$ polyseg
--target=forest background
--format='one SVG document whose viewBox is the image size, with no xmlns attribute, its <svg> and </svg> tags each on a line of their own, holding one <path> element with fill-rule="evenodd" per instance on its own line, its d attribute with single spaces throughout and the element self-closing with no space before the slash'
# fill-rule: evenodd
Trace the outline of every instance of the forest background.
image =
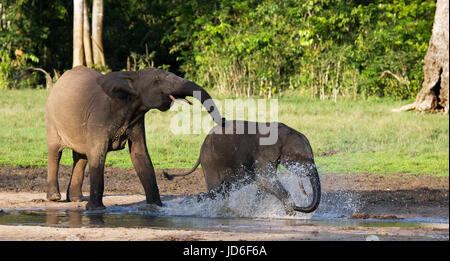
<svg viewBox="0 0 450 261">
<path fill-rule="evenodd" d="M 392 113 L 392 109 L 411 102 L 421 89 L 424 78 L 424 59 L 429 46 L 436 6 L 436 1 L 406 0 L 345 1 L 321 0 L 292 1 L 176 0 L 169 1 L 105 0 L 103 6 L 102 42 L 105 65 L 90 65 L 101 72 L 159 67 L 201 84 L 217 100 L 240 97 L 278 98 L 279 120 L 305 134 L 311 142 L 320 173 L 354 173 L 434 175 L 449 177 L 449 130 L 448 113 Z M 51 73 L 54 81 L 73 65 L 74 1 L 0 0 L 0 166 L 45 166 L 47 157 L 45 126 L 45 104 L 48 93 L 44 77 L 36 73 L 24 80 L 23 70 L 32 67 L 40 67 Z M 168 131 L 170 120 L 177 112 L 152 110 L 147 114 L 146 131 L 149 151 L 156 168 L 190 168 L 197 159 L 200 148 L 206 134 L 176 135 Z M 132 168 L 127 149 L 108 154 L 107 166 Z M 93 0 L 86 0 L 88 19 L 93 20 Z M 72 160 L 70 153 L 63 153 L 62 164 L 71 166 Z M 223 115 L 229 119 L 242 119 L 232 115 Z"/>
<path fill-rule="evenodd" d="M 103 71 L 147 68 L 151 66 L 166 69 L 208 88 L 213 88 L 221 94 L 235 96 L 256 96 L 272 97 L 292 90 L 302 95 L 324 99 L 383 97 L 392 97 L 396 99 L 409 99 L 415 97 L 420 90 L 423 79 L 423 61 L 431 34 L 436 1 L 407 0 L 345 1 L 323 0 L 296 1 L 292 0 L 278 1 L 265 0 L 261 1 L 205 0 L 173 1 L 104 0 L 103 43 L 106 66 Z M 72 51 L 73 1 L 1 0 L 3 21 L 0 32 L 0 88 L 37 88 L 45 86 L 44 78 L 36 74 L 24 82 L 19 76 L 24 68 L 41 67 L 57 76 L 72 67 Z M 87 6 L 92 6 L 92 0 L 87 0 Z"/>
</svg>

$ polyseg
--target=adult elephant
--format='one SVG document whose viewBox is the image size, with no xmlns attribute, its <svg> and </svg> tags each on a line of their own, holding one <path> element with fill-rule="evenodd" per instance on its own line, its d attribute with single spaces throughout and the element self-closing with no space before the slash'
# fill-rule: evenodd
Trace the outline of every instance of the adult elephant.
<svg viewBox="0 0 450 261">
<path fill-rule="evenodd" d="M 85 167 L 88 162 L 90 173 L 90 196 L 85 209 L 92 210 L 105 208 L 102 202 L 104 187 L 104 167 L 107 151 L 122 150 L 127 142 L 132 162 L 145 191 L 147 203 L 162 205 L 156 180 L 155 173 L 146 145 L 144 118 L 145 113 L 151 109 L 168 110 L 175 99 L 183 99 L 187 96 L 192 96 L 196 90 L 201 94 L 200 101 L 216 123 L 222 124 L 222 119 L 218 109 L 207 92 L 197 84 L 177 76 L 172 73 L 154 68 L 137 71 L 130 71 L 112 72 L 104 75 L 83 66 L 77 66 L 63 74 L 52 88 L 46 104 L 46 122 L 48 153 L 47 199 L 55 202 L 61 198 L 58 182 L 58 171 L 62 150 L 66 148 L 73 150 L 73 170 L 67 193 L 67 201 L 82 201 L 82 191 L 81 191 Z"/>
</svg>

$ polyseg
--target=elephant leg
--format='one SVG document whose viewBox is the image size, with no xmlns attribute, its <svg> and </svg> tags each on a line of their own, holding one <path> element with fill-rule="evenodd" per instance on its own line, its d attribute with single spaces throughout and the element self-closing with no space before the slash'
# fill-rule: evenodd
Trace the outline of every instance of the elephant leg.
<svg viewBox="0 0 450 261">
<path fill-rule="evenodd" d="M 284 187 L 279 180 L 276 175 L 276 165 L 275 167 L 263 168 L 257 168 L 256 175 L 256 180 L 259 188 L 264 190 L 272 194 L 276 197 L 282 202 L 286 212 L 289 215 L 294 215 L 295 213 L 294 206 L 295 208 L 295 203 L 292 198 L 290 194 Z"/>
<path fill-rule="evenodd" d="M 47 190 L 47 194 L 46 196 L 48 200 L 53 201 L 57 201 L 61 199 L 61 195 L 59 189 L 58 179 L 58 175 L 59 165 L 62 153 L 61 149 L 60 149 L 59 145 L 48 144 L 48 157 Z"/>
<path fill-rule="evenodd" d="M 137 174 L 144 189 L 146 196 L 146 202 L 149 204 L 153 203 L 159 206 L 162 206 L 159 191 L 157 184 L 156 177 L 153 165 L 146 146 L 145 135 L 144 122 L 143 118 L 133 129 L 128 141 L 129 149 L 132 162 Z"/>
<path fill-rule="evenodd" d="M 144 189 L 146 197 L 146 200 L 148 204 L 154 203 L 159 206 L 163 206 L 160 198 L 158 186 L 157 185 L 155 171 L 149 155 L 142 154 L 135 151 L 140 149 L 133 148 L 130 148 L 131 152 L 131 159 L 134 167 L 141 183 Z M 129 145 L 131 147 L 134 145 Z"/>
<path fill-rule="evenodd" d="M 225 181 L 223 177 L 225 176 L 226 171 L 221 168 L 213 167 L 210 166 L 209 162 L 202 162 L 202 171 L 204 176 L 207 189 L 207 192 L 202 192 L 198 195 L 197 200 L 200 201 L 207 199 L 215 200 L 219 196 L 224 197 L 231 191 L 231 186 L 230 182 Z"/>
<path fill-rule="evenodd" d="M 254 204 L 252 204 L 252 212 L 254 212 L 259 208 L 257 207 L 262 206 L 264 200 L 265 200 L 267 195 L 266 190 L 259 186 L 258 186 L 256 191 L 255 196 Z"/>
<path fill-rule="evenodd" d="M 256 193 L 256 198 L 257 202 L 259 202 L 265 199 L 266 195 L 265 191 L 266 193 L 266 191 L 259 186 L 258 187 Z"/>
<path fill-rule="evenodd" d="M 218 197 L 224 198 L 228 196 L 232 188 L 232 184 L 228 182 L 224 181 L 220 185 L 210 188 L 208 188 L 206 192 L 202 192 L 198 194 L 197 199 L 198 202 L 208 199 L 214 200 Z"/>
<path fill-rule="evenodd" d="M 197 195 L 197 202 L 199 202 L 203 201 L 207 199 L 211 199 L 212 200 L 216 199 L 217 193 L 216 191 L 212 190 L 207 190 L 206 192 L 202 192 Z"/>
<path fill-rule="evenodd" d="M 85 170 L 86 165 L 87 163 L 87 159 L 86 155 L 83 155 L 73 151 L 73 166 L 71 178 L 69 182 L 69 185 L 67 191 L 67 201 L 78 202 L 82 201 L 83 199 L 82 188 Z"/>
<path fill-rule="evenodd" d="M 259 187 L 272 194 L 276 197 L 282 202 L 287 214 L 292 216 L 295 212 L 294 208 L 295 204 L 289 192 L 286 190 L 278 179 L 264 177 L 260 177 L 258 178 L 257 179 L 257 183 Z"/>
<path fill-rule="evenodd" d="M 89 165 L 90 190 L 89 200 L 86 206 L 86 210 L 98 210 L 105 209 L 105 206 L 103 204 L 102 199 L 104 191 L 104 167 L 106 156 L 107 150 L 107 146 L 98 146 L 93 148 L 87 156 L 87 160 Z"/>
</svg>

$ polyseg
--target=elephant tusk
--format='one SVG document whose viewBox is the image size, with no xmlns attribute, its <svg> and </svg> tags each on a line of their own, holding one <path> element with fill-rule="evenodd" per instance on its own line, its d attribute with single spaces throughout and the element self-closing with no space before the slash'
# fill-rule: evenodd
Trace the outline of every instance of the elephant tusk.
<svg viewBox="0 0 450 261">
<path fill-rule="evenodd" d="M 193 105 L 191 101 L 190 103 L 190 101 L 186 99 L 182 99 L 182 101 L 183 101 L 189 104 L 189 105 Z"/>
<path fill-rule="evenodd" d="M 301 192 L 305 197 L 309 199 L 309 197 L 305 190 L 303 185 L 301 181 L 302 180 L 298 180 L 299 187 Z"/>
<path fill-rule="evenodd" d="M 177 102 L 179 102 L 171 95 L 169 95 L 169 97 L 172 101 Z"/>
<path fill-rule="evenodd" d="M 171 95 L 169 95 L 169 98 L 173 101 L 179 103 L 178 99 L 174 99 L 176 98 Z M 179 99 L 181 100 L 189 104 L 189 105 L 193 105 L 192 102 L 188 101 L 190 100 L 183 99 Z"/>
</svg>

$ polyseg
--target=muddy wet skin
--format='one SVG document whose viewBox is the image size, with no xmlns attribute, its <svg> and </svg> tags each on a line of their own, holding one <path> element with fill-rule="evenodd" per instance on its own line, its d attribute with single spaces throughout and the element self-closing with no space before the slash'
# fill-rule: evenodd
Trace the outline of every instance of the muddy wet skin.
<svg viewBox="0 0 450 261">
<path fill-rule="evenodd" d="M 313 214 L 298 214 L 294 216 L 287 216 L 278 200 L 270 195 L 256 201 L 256 187 L 251 184 L 232 191 L 229 197 L 198 201 L 196 194 L 206 191 L 201 170 L 188 177 L 170 181 L 163 180 L 161 171 L 157 171 L 157 178 L 164 206 L 160 207 L 145 204 L 145 196 L 136 174 L 131 170 L 107 168 L 105 172 L 105 211 L 85 211 L 85 202 L 66 202 L 64 192 L 59 202 L 45 201 L 45 168 L 22 168 L 0 167 L 0 240 L 226 240 L 422 240 L 449 240 L 449 202 L 448 193 L 449 179 L 426 176 L 392 176 L 357 174 L 346 175 L 324 174 L 320 176 L 323 187 L 322 202 Z M 308 204 L 293 184 L 298 183 L 288 176 L 281 176 L 280 179 L 299 204 Z M 70 172 L 70 167 L 62 167 L 60 185 L 64 191 Z M 89 189 L 89 183 L 85 183 L 83 188 L 85 197 Z M 174 170 L 181 173 L 185 170 Z"/>
</svg>

